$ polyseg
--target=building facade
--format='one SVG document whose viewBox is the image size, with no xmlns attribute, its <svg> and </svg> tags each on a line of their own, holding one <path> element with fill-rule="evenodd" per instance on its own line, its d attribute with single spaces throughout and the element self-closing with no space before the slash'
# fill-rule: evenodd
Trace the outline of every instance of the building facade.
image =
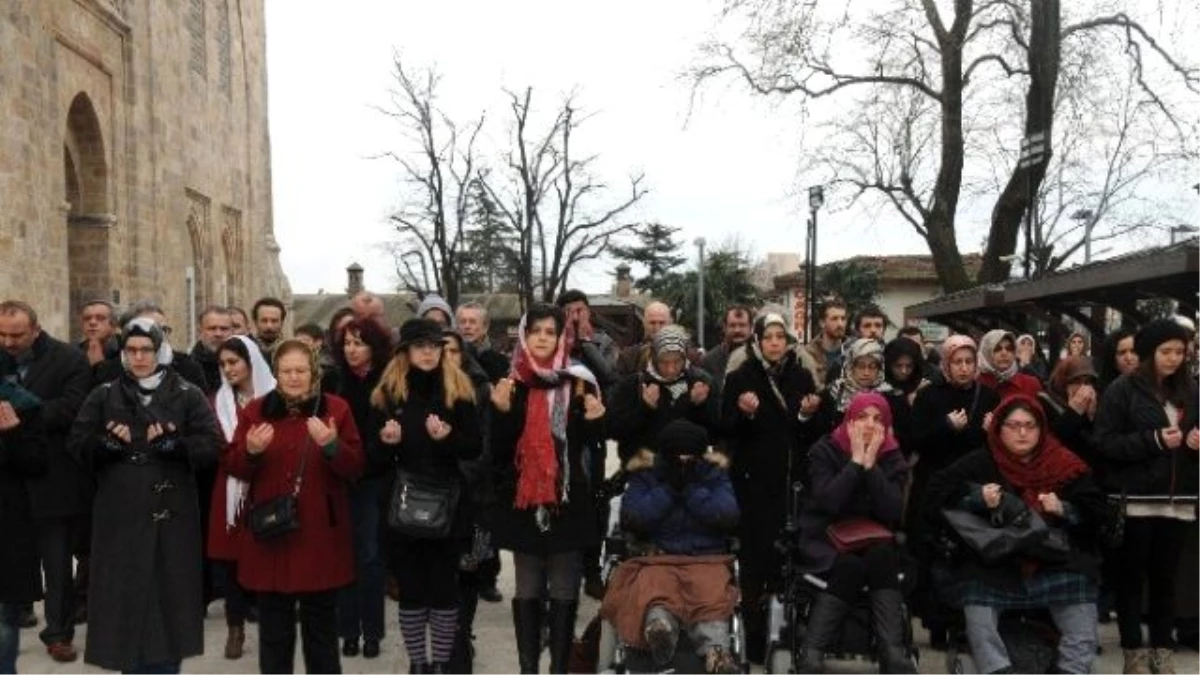
<svg viewBox="0 0 1200 675">
<path fill-rule="evenodd" d="M 104 299 L 119 305 L 142 298 L 160 302 L 177 326 L 189 326 L 195 309 L 209 303 L 246 305 L 261 295 L 291 296 L 273 233 L 263 0 L 5 0 L 0 6 L 0 235 L 0 282 L 5 297 L 26 299 L 38 310 L 42 324 L 59 338 L 74 335 L 78 307 L 91 299 Z"/>
</svg>

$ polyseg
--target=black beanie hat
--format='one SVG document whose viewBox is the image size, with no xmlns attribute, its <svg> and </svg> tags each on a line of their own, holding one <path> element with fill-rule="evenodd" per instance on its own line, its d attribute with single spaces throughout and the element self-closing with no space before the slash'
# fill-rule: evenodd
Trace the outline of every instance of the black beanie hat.
<svg viewBox="0 0 1200 675">
<path fill-rule="evenodd" d="M 1186 344 L 1190 341 L 1191 337 L 1188 331 L 1173 319 L 1157 319 L 1143 326 L 1136 335 L 1134 346 L 1139 358 L 1144 362 L 1151 361 L 1157 348 L 1164 343 L 1173 340 L 1178 340 Z"/>
<path fill-rule="evenodd" d="M 443 327 L 433 320 L 421 318 L 408 319 L 401 327 L 396 350 L 404 349 L 414 344 L 423 342 L 440 344 L 446 341 Z"/>
<path fill-rule="evenodd" d="M 707 450 L 709 443 L 708 433 L 705 428 L 685 419 L 676 419 L 667 424 L 659 433 L 657 439 L 659 451 L 667 456 L 700 455 Z"/>
</svg>

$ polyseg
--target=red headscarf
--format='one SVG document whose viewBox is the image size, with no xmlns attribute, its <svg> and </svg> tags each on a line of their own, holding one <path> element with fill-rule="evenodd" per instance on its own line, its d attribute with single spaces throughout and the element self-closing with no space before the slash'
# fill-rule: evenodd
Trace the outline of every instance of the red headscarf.
<svg viewBox="0 0 1200 675">
<path fill-rule="evenodd" d="M 1038 513 L 1043 510 L 1037 495 L 1059 491 L 1063 486 L 1089 470 L 1089 466 L 1068 449 L 1050 432 L 1047 419 L 1043 409 L 1037 400 L 1027 395 L 1017 393 L 1004 398 L 994 411 L 993 421 L 988 432 L 988 445 L 994 460 L 1002 475 L 1020 494 L 1023 501 Z M 1037 420 L 1040 430 L 1039 442 L 1030 455 L 1028 461 L 1022 461 L 1005 447 L 1000 436 L 1003 423 L 1016 405 L 1021 405 L 1032 413 Z"/>
<path fill-rule="evenodd" d="M 893 423 L 891 409 L 886 399 L 881 395 L 875 392 L 862 392 L 855 395 L 848 405 L 842 423 L 832 432 L 832 440 L 842 451 L 848 454 L 852 452 L 851 446 L 850 425 L 865 410 L 870 407 L 874 407 L 880 412 L 885 430 L 885 438 L 878 452 L 880 456 L 900 448 L 894 436 L 892 427 Z"/>
</svg>

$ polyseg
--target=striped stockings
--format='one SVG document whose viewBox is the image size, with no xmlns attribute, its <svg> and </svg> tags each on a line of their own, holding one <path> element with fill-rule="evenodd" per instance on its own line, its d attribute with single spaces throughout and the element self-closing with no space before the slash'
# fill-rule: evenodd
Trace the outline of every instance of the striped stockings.
<svg viewBox="0 0 1200 675">
<path fill-rule="evenodd" d="M 455 636 L 457 631 L 458 608 L 430 610 L 426 608 L 410 609 L 401 608 L 399 612 L 400 627 L 410 663 L 418 664 L 428 662 L 426 647 L 426 628 L 428 627 L 432 643 L 432 663 L 445 663 L 449 661 L 454 647 Z"/>
</svg>

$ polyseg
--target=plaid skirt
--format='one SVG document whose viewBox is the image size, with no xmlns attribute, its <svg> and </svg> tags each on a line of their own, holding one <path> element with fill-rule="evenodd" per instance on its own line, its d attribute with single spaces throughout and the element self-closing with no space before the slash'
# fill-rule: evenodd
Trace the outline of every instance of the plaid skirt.
<svg viewBox="0 0 1200 675">
<path fill-rule="evenodd" d="M 1096 603 L 1099 593 L 1098 586 L 1087 576 L 1081 573 L 1065 571 L 1042 571 L 1025 580 L 1020 590 L 992 586 L 975 579 L 964 579 L 958 583 L 958 596 L 961 600 L 961 605 L 977 605 L 1005 609 L 1032 609 L 1052 606 Z"/>
</svg>

